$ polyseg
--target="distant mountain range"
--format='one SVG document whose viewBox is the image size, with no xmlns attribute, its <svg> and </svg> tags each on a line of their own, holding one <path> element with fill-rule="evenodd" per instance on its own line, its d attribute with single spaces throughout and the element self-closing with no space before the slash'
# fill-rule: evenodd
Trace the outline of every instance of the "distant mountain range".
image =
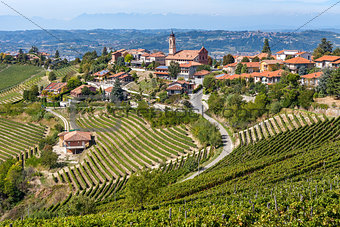
<svg viewBox="0 0 340 227">
<path fill-rule="evenodd" d="M 138 30 L 132 29 L 113 29 L 109 30 L 101 29 L 93 30 L 48 30 L 48 32 L 40 30 L 14 31 L 0 31 L 0 52 L 17 52 L 20 48 L 28 51 L 32 45 L 36 46 L 42 51 L 53 53 L 58 49 L 62 56 L 70 58 L 77 57 L 86 52 L 96 50 L 99 54 L 104 46 L 112 50 L 124 48 L 126 49 L 135 48 L 144 48 L 151 51 L 156 50 L 160 50 L 167 53 L 168 49 L 168 44 L 167 39 L 171 29 Z M 242 31 L 178 29 L 174 29 L 177 40 L 177 49 L 200 49 L 202 45 L 207 48 L 211 55 L 215 57 L 221 57 L 226 53 L 240 53 L 251 54 L 261 51 L 264 39 L 268 37 L 273 52 L 284 49 L 293 49 L 311 51 L 316 48 L 322 37 L 324 37 L 331 41 L 335 47 L 340 46 L 340 34 L 335 32 L 311 30 L 299 32 L 273 32 L 251 31 Z"/>
<path fill-rule="evenodd" d="M 38 17 L 29 18 L 44 28 L 49 29 L 60 29 L 64 30 L 75 29 L 95 29 L 99 28 L 104 29 L 168 29 L 172 28 L 187 29 L 232 30 L 238 30 L 292 31 L 304 24 L 317 15 L 315 13 L 307 14 L 300 14 L 292 13 L 280 14 L 269 12 L 266 14 L 256 15 L 255 13 L 251 15 L 234 15 L 227 12 L 223 15 L 210 15 L 188 14 L 184 15 L 180 14 L 139 14 L 135 13 L 93 14 L 82 14 L 69 19 L 62 20 L 58 19 L 49 19 Z M 339 32 L 340 27 L 339 14 L 328 13 L 316 18 L 302 28 L 305 29 L 326 29 L 330 31 L 335 31 Z M 25 19 L 19 16 L 0 16 L 0 30 L 28 30 L 37 29 L 37 26 Z"/>
</svg>

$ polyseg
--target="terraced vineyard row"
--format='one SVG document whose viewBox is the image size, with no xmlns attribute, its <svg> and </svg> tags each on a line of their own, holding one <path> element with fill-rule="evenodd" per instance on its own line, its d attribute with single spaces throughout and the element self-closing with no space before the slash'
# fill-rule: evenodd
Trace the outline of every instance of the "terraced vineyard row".
<svg viewBox="0 0 340 227">
<path fill-rule="evenodd" d="M 35 85 L 39 84 L 42 80 L 42 78 L 45 74 L 45 72 L 40 72 L 40 73 L 34 76 L 23 82 L 18 85 L 4 91 L 0 92 L 0 104 L 13 103 L 22 100 L 23 96 L 23 91 L 26 90 L 30 89 L 33 85 Z"/>
<path fill-rule="evenodd" d="M 246 130 L 240 132 L 235 136 L 239 138 L 239 144 L 242 146 L 251 144 L 257 142 L 262 139 L 271 137 L 280 134 L 284 132 L 293 130 L 325 120 L 325 116 L 319 116 L 314 114 L 296 113 L 291 114 L 283 114 L 275 116 L 256 125 Z"/>
<path fill-rule="evenodd" d="M 58 77 L 62 77 L 69 74 L 73 74 L 78 72 L 78 68 L 75 66 L 69 66 L 64 68 L 63 68 L 55 71 L 56 76 Z"/>
<path fill-rule="evenodd" d="M 196 146 L 194 142 L 188 137 L 187 132 L 182 129 L 175 127 L 171 129 L 153 129 L 142 119 L 136 115 L 130 113 L 129 117 L 119 118 L 114 118 L 106 115 L 85 117 L 77 119 L 79 126 L 95 131 L 96 140 L 96 144 L 89 149 L 84 162 L 71 168 L 64 169 L 55 176 L 55 181 L 59 182 L 68 183 L 72 186 L 74 190 L 79 190 L 83 193 L 89 193 L 88 191 L 96 190 L 100 188 L 104 191 L 110 190 L 116 183 L 132 173 L 145 168 L 157 168 L 159 164 L 194 152 Z M 98 195 L 98 198 L 103 199 L 105 196 Z"/>
<path fill-rule="evenodd" d="M 340 141 L 340 118 L 323 121 L 281 133 L 251 145 L 239 147 L 222 161 L 214 168 L 208 170 L 192 180 L 181 183 L 173 184 L 161 190 L 158 197 L 154 198 L 145 208 L 132 210 L 124 199 L 108 205 L 106 211 L 95 214 L 62 218 L 17 220 L 14 225 L 23 224 L 27 226 L 44 225 L 104 226 L 247 226 L 340 226 L 339 179 L 340 155 L 339 151 Z M 5 225 L 13 222 L 6 221 Z"/>
<path fill-rule="evenodd" d="M 39 126 L 32 124 L 24 124 L 12 121 L 6 119 L 0 118 L 0 161 L 3 161 L 9 158 L 13 157 L 17 157 L 29 150 L 37 146 L 40 141 L 44 136 L 46 129 L 45 127 Z"/>
</svg>

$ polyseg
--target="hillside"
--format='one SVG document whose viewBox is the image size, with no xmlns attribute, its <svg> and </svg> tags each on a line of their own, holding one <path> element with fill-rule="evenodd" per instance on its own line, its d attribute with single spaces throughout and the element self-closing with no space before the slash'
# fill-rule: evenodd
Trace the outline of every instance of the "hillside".
<svg viewBox="0 0 340 227">
<path fill-rule="evenodd" d="M 11 51 L 16 52 L 21 48 L 27 51 L 30 49 L 33 42 L 40 50 L 53 54 L 57 48 L 62 56 L 77 57 L 82 53 L 95 50 L 100 54 L 104 46 L 113 50 L 122 49 L 144 48 L 150 50 L 159 50 L 168 53 L 168 44 L 167 40 L 170 32 L 170 29 L 150 30 L 118 29 L 109 30 L 99 29 L 93 30 L 53 30 L 49 31 L 63 41 L 57 41 L 46 32 L 37 30 L 17 31 L 10 32 L 4 31 L 0 31 L 0 40 L 7 40 L 1 44 L 0 52 L 4 52 Z M 322 38 L 326 38 L 333 43 L 335 47 L 340 45 L 339 34 L 334 32 L 320 31 L 284 32 L 243 31 L 213 30 L 175 30 L 176 37 L 177 49 L 200 49 L 203 44 L 213 57 L 222 57 L 220 52 L 236 54 L 240 52 L 247 53 L 252 53 L 261 51 L 264 39 L 268 38 L 270 42 L 273 53 L 283 49 L 294 49 L 308 51 L 312 51 L 315 49 Z"/>
<path fill-rule="evenodd" d="M 26 225 L 56 225 L 91 226 L 96 225 L 107 226 L 111 225 L 122 226 L 169 226 L 214 226 L 227 225 L 234 226 L 238 225 L 243 226 L 255 225 L 260 226 L 302 225 L 315 226 L 325 225 L 332 226 L 339 226 L 340 196 L 339 176 L 340 158 L 339 148 L 340 142 L 340 118 L 319 120 L 312 124 L 303 126 L 261 139 L 256 143 L 238 147 L 228 156 L 214 167 L 193 180 L 170 185 L 160 189 L 159 193 L 150 201 L 144 210 L 133 209 L 125 199 L 124 193 L 116 202 L 101 205 L 97 209 L 98 214 L 63 218 L 41 219 L 29 219 L 5 222 L 1 224 Z"/>
</svg>

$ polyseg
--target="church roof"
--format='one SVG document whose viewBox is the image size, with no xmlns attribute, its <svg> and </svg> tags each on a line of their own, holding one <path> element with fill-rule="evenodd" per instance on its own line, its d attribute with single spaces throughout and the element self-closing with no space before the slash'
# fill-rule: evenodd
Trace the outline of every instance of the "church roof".
<svg viewBox="0 0 340 227">
<path fill-rule="evenodd" d="M 179 51 L 173 55 L 170 55 L 165 58 L 168 60 L 185 60 L 192 61 L 202 52 L 200 51 L 207 50 L 203 47 L 199 50 L 183 50 Z"/>
</svg>

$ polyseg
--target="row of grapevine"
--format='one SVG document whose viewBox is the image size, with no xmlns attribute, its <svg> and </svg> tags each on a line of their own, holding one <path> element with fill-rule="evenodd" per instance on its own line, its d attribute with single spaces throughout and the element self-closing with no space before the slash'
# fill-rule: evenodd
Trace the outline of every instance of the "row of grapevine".
<svg viewBox="0 0 340 227">
<path fill-rule="evenodd" d="M 40 72 L 42 73 L 37 74 L 23 82 L 9 89 L 5 90 L 0 93 L 0 104 L 13 103 L 22 100 L 23 91 L 26 90 L 30 89 L 33 85 L 36 85 L 42 82 L 42 76 L 46 75 L 45 74 L 45 72 Z"/>
<path fill-rule="evenodd" d="M 62 77 L 66 75 L 73 74 L 78 72 L 78 68 L 77 67 L 73 65 L 74 66 L 69 66 L 55 71 L 56 76 L 58 77 Z"/>
<path fill-rule="evenodd" d="M 239 144 L 242 146 L 251 144 L 257 142 L 262 139 L 271 137 L 282 133 L 288 130 L 292 130 L 321 121 L 325 120 L 327 118 L 324 116 L 320 116 L 313 114 L 306 113 L 302 113 L 296 112 L 298 113 L 287 114 L 283 114 L 275 116 L 264 121 L 252 127 L 245 130 L 239 132 L 236 136 L 239 140 Z"/>
<path fill-rule="evenodd" d="M 120 181 L 125 177 L 139 170 L 146 168 L 158 168 L 160 164 L 169 160 L 173 160 L 194 152 L 196 148 L 196 144 L 187 136 L 187 131 L 175 126 L 173 129 L 153 129 L 141 118 L 134 114 L 130 114 L 128 117 L 118 118 L 103 114 L 99 116 L 89 115 L 77 119 L 78 125 L 84 129 L 88 129 L 94 133 L 96 144 L 86 151 L 86 157 L 81 164 L 68 168 L 62 170 L 54 177 L 56 182 L 68 183 L 72 186 L 74 191 L 78 190 L 82 193 L 89 193 L 97 188 L 99 190 L 110 191 L 109 189 L 115 182 Z M 101 199 L 105 199 L 107 196 L 97 196 Z"/>
<path fill-rule="evenodd" d="M 23 154 L 25 159 L 33 155 L 31 154 L 37 152 L 36 147 L 40 141 L 45 135 L 46 127 L 39 126 L 32 124 L 24 124 L 8 120 L 9 119 L 0 118 L 0 161 L 3 161 L 9 158 L 14 157 L 19 157 Z M 36 151 L 32 152 L 33 148 Z"/>
</svg>

